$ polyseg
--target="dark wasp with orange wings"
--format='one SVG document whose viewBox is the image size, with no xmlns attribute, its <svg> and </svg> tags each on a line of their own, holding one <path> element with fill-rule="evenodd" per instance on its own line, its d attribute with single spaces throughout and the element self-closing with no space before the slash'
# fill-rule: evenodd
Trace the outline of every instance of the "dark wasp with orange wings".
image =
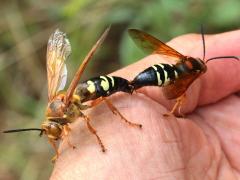
<svg viewBox="0 0 240 180">
<path fill-rule="evenodd" d="M 116 92 L 120 91 L 132 94 L 133 88 L 127 80 L 116 76 L 103 76 L 92 78 L 84 82 L 80 83 L 79 82 L 81 76 L 84 71 L 87 64 L 97 49 L 105 38 L 110 28 L 107 28 L 100 38 L 92 48 L 83 61 L 75 75 L 69 87 L 66 92 L 62 91 L 66 85 L 67 77 L 67 70 L 65 62 L 68 58 L 71 52 L 71 46 L 64 32 L 57 30 L 49 37 L 47 49 L 47 66 L 48 88 L 48 103 L 46 113 L 46 120 L 42 123 L 41 128 L 33 128 L 9 130 L 3 132 L 8 133 L 26 131 L 40 131 L 40 135 L 46 134 L 56 153 L 56 156 L 52 159 L 54 160 L 60 155 L 57 149 L 56 142 L 58 139 L 66 140 L 70 147 L 75 148 L 69 141 L 68 135 L 71 130 L 69 124 L 75 121 L 77 118 L 82 117 L 85 121 L 89 131 L 95 135 L 104 153 L 105 148 L 95 129 L 91 126 L 89 117 L 82 112 L 82 111 L 97 105 L 104 100 L 107 105 L 114 114 L 118 114 L 125 122 L 131 126 L 141 128 L 141 125 L 133 123 L 127 120 L 110 101 L 105 98 Z M 82 104 L 85 102 L 89 101 L 94 100 L 89 104 Z"/>
<path fill-rule="evenodd" d="M 196 79 L 207 71 L 206 63 L 210 61 L 215 59 L 228 58 L 233 58 L 239 60 L 239 58 L 235 56 L 224 56 L 214 57 L 209 59 L 205 61 L 205 42 L 202 28 L 203 52 L 204 52 L 203 61 L 199 58 L 195 58 L 188 56 L 183 55 L 167 45 L 156 38 L 142 31 L 135 29 L 129 29 L 128 31 L 131 37 L 136 44 L 142 49 L 151 54 L 159 54 L 171 57 L 175 60 L 176 64 L 167 64 L 161 63 L 153 65 L 138 74 L 131 83 L 135 90 L 145 86 L 158 86 L 163 87 L 163 92 L 164 96 L 168 99 L 177 99 L 175 104 L 169 114 L 174 114 L 176 109 L 181 107 L 187 89 Z M 182 113 L 179 111 L 180 115 Z M 168 113 L 164 115 L 169 115 Z"/>
</svg>

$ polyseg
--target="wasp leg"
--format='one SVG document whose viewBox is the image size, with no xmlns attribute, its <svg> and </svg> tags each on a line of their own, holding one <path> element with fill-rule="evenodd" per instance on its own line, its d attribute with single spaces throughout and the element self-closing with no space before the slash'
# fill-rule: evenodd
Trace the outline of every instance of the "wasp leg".
<svg viewBox="0 0 240 180">
<path fill-rule="evenodd" d="M 102 152 L 105 152 L 106 150 L 106 149 L 103 144 L 100 138 L 97 133 L 97 132 L 92 126 L 90 123 L 90 118 L 87 116 L 83 114 L 82 113 L 82 117 L 86 120 L 87 126 L 90 132 L 95 135 L 97 139 L 100 146 L 101 146 Z"/>
<path fill-rule="evenodd" d="M 179 104 L 178 108 L 179 106 L 178 111 L 179 114 L 183 119 L 185 115 L 181 112 L 181 110 L 182 106 L 186 99 L 186 94 L 184 94 L 179 98 L 181 98 Z"/>
<path fill-rule="evenodd" d="M 113 114 L 118 115 L 120 116 L 122 120 L 123 120 L 129 125 L 135 127 L 142 128 L 142 125 L 140 124 L 134 123 L 127 120 L 118 110 L 110 101 L 111 100 L 109 100 L 105 98 L 102 99 L 105 100 L 105 101 L 107 105 L 113 113 Z"/>
<path fill-rule="evenodd" d="M 178 112 L 182 118 L 183 116 L 184 118 L 184 114 L 182 114 L 180 110 L 181 110 L 182 105 L 186 97 L 186 94 L 184 94 L 182 95 L 176 99 L 176 102 L 173 107 L 171 111 L 168 113 L 163 114 L 163 116 L 167 116 L 174 115 L 174 113 L 178 107 Z"/>
<path fill-rule="evenodd" d="M 103 97 L 101 97 L 91 102 L 90 107 L 92 107 L 96 106 L 102 102 L 103 101 Z"/>
<path fill-rule="evenodd" d="M 78 104 L 79 109 L 81 110 L 85 110 L 91 107 L 91 106 L 80 104 Z"/>
<path fill-rule="evenodd" d="M 60 153 L 59 152 L 55 143 L 53 139 L 48 138 L 49 143 L 50 143 L 54 150 L 56 154 L 51 160 L 53 164 L 59 156 Z"/>
<path fill-rule="evenodd" d="M 138 94 L 138 93 L 137 89 L 133 89 L 131 93 L 131 94 L 135 93 Z"/>
<path fill-rule="evenodd" d="M 69 133 L 71 130 L 71 129 L 68 124 L 67 124 L 63 126 L 63 133 L 61 138 L 64 140 L 66 139 L 67 142 L 70 148 L 71 147 L 73 149 L 77 148 L 70 142 L 69 137 Z"/>
</svg>

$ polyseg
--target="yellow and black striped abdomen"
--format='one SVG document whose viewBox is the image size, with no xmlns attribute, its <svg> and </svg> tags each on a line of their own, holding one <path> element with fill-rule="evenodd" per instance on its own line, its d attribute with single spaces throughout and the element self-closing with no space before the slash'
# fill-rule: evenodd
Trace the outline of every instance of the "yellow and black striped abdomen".
<svg viewBox="0 0 240 180">
<path fill-rule="evenodd" d="M 101 97 L 105 97 L 109 96 L 114 93 L 120 91 L 128 93 L 132 93 L 133 89 L 134 88 L 130 85 L 129 81 L 123 78 L 115 76 L 101 76 L 93 78 L 79 84 L 78 85 L 75 90 L 75 93 L 73 94 L 80 96 L 80 100 L 81 102 L 85 102 L 89 100 L 93 100 L 98 98 Z"/>
<path fill-rule="evenodd" d="M 166 64 L 156 64 L 146 69 L 137 75 L 131 83 L 135 90 L 144 86 L 165 86 L 169 84 L 175 80 L 178 76 L 178 74 L 177 70 L 174 65 Z"/>
</svg>

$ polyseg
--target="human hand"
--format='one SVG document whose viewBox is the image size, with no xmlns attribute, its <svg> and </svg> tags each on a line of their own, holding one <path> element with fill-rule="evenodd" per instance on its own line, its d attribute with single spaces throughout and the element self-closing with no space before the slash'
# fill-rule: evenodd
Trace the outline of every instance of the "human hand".
<svg viewBox="0 0 240 180">
<path fill-rule="evenodd" d="M 142 130 L 130 127 L 117 116 L 112 113 L 104 103 L 89 110 L 86 114 L 90 116 L 92 125 L 97 129 L 98 133 L 107 149 L 107 153 L 102 153 L 95 137 L 88 130 L 84 121 L 80 119 L 71 125 L 70 141 L 78 148 L 73 150 L 65 143 L 60 143 L 60 156 L 55 165 L 51 178 L 52 179 L 155 179 L 240 179 L 240 159 L 239 155 L 240 147 L 240 97 L 237 93 L 240 89 L 240 62 L 229 59 L 212 61 L 207 64 L 208 68 L 207 72 L 193 83 L 187 91 L 187 99 L 181 111 L 185 114 L 187 118 L 163 117 L 164 113 L 169 112 L 174 102 L 164 99 L 160 87 L 145 87 L 139 90 L 137 94 L 130 95 L 121 93 L 114 95 L 109 98 L 122 114 L 129 120 L 143 125 Z M 229 55 L 240 55 L 240 30 L 221 34 L 206 36 L 206 59 L 211 57 Z M 183 54 L 194 57 L 202 57 L 202 44 L 200 35 L 189 34 L 177 38 L 168 43 L 172 47 Z M 170 60 L 158 55 L 151 55 L 138 62 L 113 74 L 132 80 L 140 71 L 154 64 L 164 62 L 170 62 Z"/>
</svg>

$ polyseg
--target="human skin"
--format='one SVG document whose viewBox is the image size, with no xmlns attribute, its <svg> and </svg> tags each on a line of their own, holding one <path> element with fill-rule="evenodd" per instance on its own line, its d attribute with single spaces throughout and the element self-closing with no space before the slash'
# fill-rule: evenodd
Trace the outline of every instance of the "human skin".
<svg viewBox="0 0 240 180">
<path fill-rule="evenodd" d="M 51 180 L 74 179 L 134 179 L 139 180 L 143 179 L 186 180 L 193 180 L 214 179 L 225 180 L 240 179 L 240 94 L 236 93 L 240 91 L 240 62 L 232 59 L 225 59 L 221 60 L 213 60 L 207 64 L 208 71 L 196 80 L 187 91 L 187 98 L 182 108 L 185 118 L 167 117 L 162 116 L 175 104 L 173 100 L 169 101 L 162 94 L 160 87 L 144 87 L 132 95 L 118 93 L 108 98 L 127 119 L 143 125 L 142 129 L 130 127 L 110 111 L 107 106 L 103 103 L 85 112 L 91 119 L 92 124 L 101 138 L 107 150 L 104 154 L 100 148 L 95 137 L 87 130 L 85 121 L 80 119 L 71 125 L 70 141 L 77 147 L 73 151 L 66 142 L 60 143 L 60 156 L 56 162 L 51 176 Z M 206 36 L 206 59 L 211 57 L 229 55 L 240 55 L 240 30 L 230 32 Z M 200 35 L 190 34 L 175 38 L 167 44 L 183 54 L 194 57 L 202 57 L 202 42 Z M 172 63 L 171 59 L 157 55 L 152 55 L 112 74 L 132 80 L 139 72 L 156 63 Z"/>
</svg>

